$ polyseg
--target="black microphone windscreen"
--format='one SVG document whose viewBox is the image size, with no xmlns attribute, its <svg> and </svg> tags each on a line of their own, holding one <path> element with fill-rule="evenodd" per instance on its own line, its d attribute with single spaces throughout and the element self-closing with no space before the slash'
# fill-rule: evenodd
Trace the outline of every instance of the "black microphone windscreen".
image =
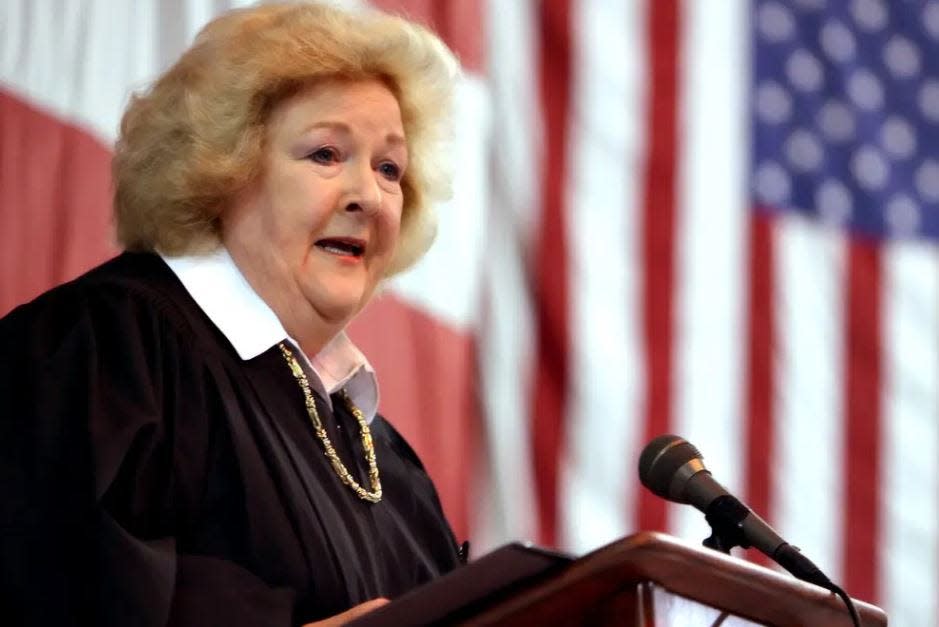
<svg viewBox="0 0 939 627">
<path fill-rule="evenodd" d="M 701 459 L 702 455 L 694 446 L 679 436 L 669 434 L 659 436 L 650 441 L 642 451 L 639 461 L 639 473 L 641 482 L 654 493 L 663 498 L 674 500 L 674 496 L 669 493 L 669 489 L 676 474 L 682 466 L 694 459 Z"/>
</svg>

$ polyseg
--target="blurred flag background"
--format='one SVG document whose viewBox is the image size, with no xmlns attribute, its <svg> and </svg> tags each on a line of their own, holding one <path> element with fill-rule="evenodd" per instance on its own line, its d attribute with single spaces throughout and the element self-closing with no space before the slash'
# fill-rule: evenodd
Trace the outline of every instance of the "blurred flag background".
<svg viewBox="0 0 939 627">
<path fill-rule="evenodd" d="M 894 625 L 936 625 L 939 578 L 939 264 L 939 1 L 917 0 L 383 0 L 372 3 L 428 24 L 456 50 L 466 72 L 458 94 L 454 200 L 441 208 L 438 242 L 415 271 L 394 281 L 353 326 L 352 334 L 379 370 L 384 413 L 406 433 L 429 467 L 458 536 L 472 538 L 475 552 L 521 537 L 581 553 L 639 529 L 664 529 L 697 543 L 708 534 L 702 515 L 663 503 L 639 487 L 635 467 L 642 444 L 658 433 L 677 432 L 699 446 L 714 473 L 855 596 L 884 606 Z M 142 88 L 177 57 L 207 20 L 237 3 L 220 0 L 5 0 L 0 6 L 0 315 L 114 254 L 110 223 L 109 150 L 130 91 Z"/>
</svg>

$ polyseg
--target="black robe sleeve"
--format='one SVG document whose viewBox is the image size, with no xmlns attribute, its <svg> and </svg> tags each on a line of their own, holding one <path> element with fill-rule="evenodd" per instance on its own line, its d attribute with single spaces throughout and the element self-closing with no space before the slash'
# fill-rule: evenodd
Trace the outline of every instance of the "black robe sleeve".
<svg viewBox="0 0 939 627">
<path fill-rule="evenodd" d="M 205 380 L 205 365 L 183 333 L 169 327 L 158 306 L 129 289 L 66 286 L 47 294 L 0 321 L 0 541 L 0 623 L 12 625 L 86 625 L 157 626 L 170 625 L 291 625 L 294 591 L 271 586 L 232 560 L 178 553 L 174 532 L 177 516 L 177 495 L 181 489 L 196 493 L 203 489 L 205 461 L 214 436 L 210 420 L 199 421 L 218 400 Z"/>
</svg>

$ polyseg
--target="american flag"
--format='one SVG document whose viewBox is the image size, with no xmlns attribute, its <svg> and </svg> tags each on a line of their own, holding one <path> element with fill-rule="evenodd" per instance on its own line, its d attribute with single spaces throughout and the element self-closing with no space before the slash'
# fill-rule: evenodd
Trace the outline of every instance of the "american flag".
<svg viewBox="0 0 939 627">
<path fill-rule="evenodd" d="M 935 560 L 935 545 L 915 530 L 931 527 L 936 511 L 921 506 L 935 503 L 935 486 L 920 456 L 935 445 L 930 423 L 935 423 L 935 308 L 933 247 L 939 229 L 939 5 L 933 3 L 859 1 L 839 3 L 785 3 L 763 0 L 753 5 L 751 44 L 752 48 L 750 185 L 755 227 L 767 231 L 767 241 L 751 254 L 751 269 L 770 268 L 766 308 L 772 318 L 752 321 L 775 349 L 761 369 L 769 373 L 758 385 L 793 409 L 752 407 L 748 417 L 760 425 L 752 443 L 771 452 L 778 438 L 768 427 L 797 413 L 807 424 L 799 448 L 816 439 L 826 446 L 822 464 L 833 464 L 840 481 L 827 480 L 818 463 L 807 463 L 806 484 L 815 476 L 822 481 L 819 499 L 828 498 L 832 522 L 827 559 L 837 564 L 846 587 L 862 597 L 886 600 L 915 584 L 915 556 L 903 552 L 921 550 L 927 564 Z M 772 511 L 772 483 L 764 480 L 752 483 L 754 500 Z M 935 622 L 927 615 L 908 623 L 902 613 L 894 617 L 903 625 Z M 805 329 L 790 329 L 792 316 L 804 317 Z M 798 464 L 812 454 L 803 449 L 791 461 Z M 821 248 L 805 249 L 805 233 Z M 795 225 L 797 242 L 789 242 L 790 225 Z M 780 374 L 798 382 L 790 388 Z M 812 508 L 811 500 L 792 504 Z"/>
<path fill-rule="evenodd" d="M 433 474 L 458 535 L 473 539 L 476 553 L 511 539 L 526 538 L 580 552 L 643 528 L 664 529 L 697 543 L 708 534 L 701 514 L 663 502 L 639 487 L 634 466 L 644 442 L 662 432 L 677 432 L 699 446 L 714 474 L 855 596 L 884 606 L 896 626 L 939 623 L 935 591 L 939 585 L 939 258 L 939 1 L 929 0 L 381 0 L 378 5 L 428 23 L 457 51 L 466 69 L 457 104 L 455 199 L 442 208 L 437 246 L 413 273 L 395 280 L 352 330 L 380 373 L 384 413 L 405 431 Z M 225 1 L 61 3 L 6 0 L 0 14 L 0 312 L 109 255 L 107 158 L 126 95 L 165 68 Z"/>
</svg>

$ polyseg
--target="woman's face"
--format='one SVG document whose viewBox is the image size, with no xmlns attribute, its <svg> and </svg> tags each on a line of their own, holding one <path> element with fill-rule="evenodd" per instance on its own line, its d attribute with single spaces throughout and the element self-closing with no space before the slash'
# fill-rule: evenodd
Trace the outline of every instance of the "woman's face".
<svg viewBox="0 0 939 627">
<path fill-rule="evenodd" d="M 305 326 L 325 321 L 331 335 L 339 330 L 366 304 L 389 265 L 398 239 L 403 200 L 401 180 L 409 158 L 398 104 L 392 92 L 378 80 L 329 80 L 312 85 L 275 107 L 268 122 L 263 173 L 259 181 L 236 199 L 221 215 L 223 241 L 254 290 L 270 305 L 291 335 L 298 339 L 313 332 Z"/>
</svg>

